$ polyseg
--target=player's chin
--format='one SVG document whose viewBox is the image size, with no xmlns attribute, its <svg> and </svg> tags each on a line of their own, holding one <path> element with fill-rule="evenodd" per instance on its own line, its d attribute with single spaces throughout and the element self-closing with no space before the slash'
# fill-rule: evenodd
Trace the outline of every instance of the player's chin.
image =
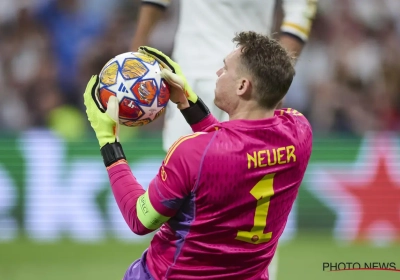
<svg viewBox="0 0 400 280">
<path fill-rule="evenodd" d="M 218 100 L 216 99 L 214 99 L 214 105 L 219 109 L 222 111 L 226 112 L 227 113 L 228 113 L 226 109 L 226 106 L 224 106 L 223 102 L 218 102 Z"/>
<path fill-rule="evenodd" d="M 218 106 L 218 104 L 222 103 L 220 102 L 221 100 L 220 95 L 221 97 L 219 90 L 218 92 L 218 88 L 216 88 L 214 92 L 214 105 Z"/>
<path fill-rule="evenodd" d="M 214 105 L 218 108 L 222 110 L 219 104 L 221 103 L 219 101 L 216 95 L 214 98 Z"/>
</svg>

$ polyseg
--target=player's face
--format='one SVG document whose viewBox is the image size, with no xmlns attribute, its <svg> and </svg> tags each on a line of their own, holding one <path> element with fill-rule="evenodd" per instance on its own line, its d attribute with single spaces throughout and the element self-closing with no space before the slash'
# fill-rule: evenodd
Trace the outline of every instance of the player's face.
<svg viewBox="0 0 400 280">
<path fill-rule="evenodd" d="M 240 56 L 240 49 L 236 49 L 231 53 L 224 59 L 224 66 L 217 71 L 218 78 L 216 83 L 215 96 L 214 102 L 217 107 L 229 114 L 229 113 L 234 106 L 237 100 L 238 78 L 238 68 Z"/>
</svg>

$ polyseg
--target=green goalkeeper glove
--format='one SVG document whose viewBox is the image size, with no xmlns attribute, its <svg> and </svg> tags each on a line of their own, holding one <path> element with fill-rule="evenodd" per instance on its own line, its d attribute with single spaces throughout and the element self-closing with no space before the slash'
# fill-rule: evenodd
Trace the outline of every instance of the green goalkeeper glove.
<svg viewBox="0 0 400 280">
<path fill-rule="evenodd" d="M 119 102 L 116 96 L 112 96 L 110 97 L 107 104 L 107 111 L 103 108 L 98 100 L 97 94 L 99 87 L 99 76 L 93 75 L 87 85 L 84 95 L 84 104 L 86 107 L 86 111 L 88 119 L 95 133 L 99 143 L 101 152 L 106 168 L 121 159 L 126 159 L 120 143 L 119 142 L 118 134 L 119 130 Z"/>
<path fill-rule="evenodd" d="M 107 104 L 107 110 L 104 110 L 97 98 L 97 94 L 99 87 L 99 79 L 97 75 L 93 75 L 88 83 L 84 95 L 84 103 L 86 107 L 86 111 L 88 119 L 93 129 L 94 130 L 100 146 L 100 148 L 104 147 L 107 143 L 119 142 L 118 136 L 119 124 L 118 116 L 119 110 L 119 103 L 117 97 L 113 96 L 110 97 Z"/>
<path fill-rule="evenodd" d="M 161 71 L 161 75 L 171 87 L 171 93 L 170 100 L 178 105 L 178 107 L 189 125 L 196 124 L 208 116 L 211 113 L 206 105 L 194 92 L 188 83 L 179 65 L 166 55 L 157 49 L 145 46 L 141 46 L 138 51 L 142 53 L 150 56 L 157 60 L 164 68 Z"/>
<path fill-rule="evenodd" d="M 164 68 L 161 72 L 161 75 L 172 87 L 180 89 L 185 95 L 187 99 L 193 103 L 197 103 L 198 97 L 194 92 L 188 83 L 179 65 L 166 55 L 162 52 L 154 48 L 149 47 L 145 46 L 141 46 L 138 50 L 139 52 L 150 56 L 156 59 Z"/>
</svg>

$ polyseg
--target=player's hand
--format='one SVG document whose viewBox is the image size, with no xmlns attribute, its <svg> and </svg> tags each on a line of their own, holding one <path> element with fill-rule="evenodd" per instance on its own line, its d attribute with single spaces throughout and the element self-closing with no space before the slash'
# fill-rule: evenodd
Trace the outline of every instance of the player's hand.
<svg viewBox="0 0 400 280">
<path fill-rule="evenodd" d="M 86 109 L 87 116 L 90 123 L 95 132 L 97 138 L 99 142 L 100 148 L 109 143 L 119 142 L 118 136 L 119 126 L 119 103 L 117 97 L 113 96 L 110 97 L 107 104 L 107 110 L 105 110 L 100 104 L 97 97 L 97 93 L 99 88 L 99 78 L 97 75 L 93 75 L 87 85 L 86 89 L 84 93 L 84 102 Z"/>
<path fill-rule="evenodd" d="M 187 99 L 193 103 L 197 103 L 198 97 L 194 92 L 188 83 L 179 65 L 166 55 L 162 52 L 154 48 L 149 47 L 145 46 L 141 46 L 138 50 L 139 52 L 150 56 L 156 59 L 164 68 L 161 72 L 161 76 L 166 80 L 173 90 L 171 93 L 171 101 L 178 104 L 183 101 L 181 96 L 185 95 Z"/>
</svg>

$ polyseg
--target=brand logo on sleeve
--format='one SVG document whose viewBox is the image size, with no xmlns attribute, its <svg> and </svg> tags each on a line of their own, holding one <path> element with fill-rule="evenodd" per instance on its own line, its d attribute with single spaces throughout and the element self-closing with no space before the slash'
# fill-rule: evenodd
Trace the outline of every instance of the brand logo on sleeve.
<svg viewBox="0 0 400 280">
<path fill-rule="evenodd" d="M 163 181 L 166 181 L 167 177 L 167 174 L 164 169 L 164 166 L 162 166 L 161 169 L 161 177 Z"/>
<path fill-rule="evenodd" d="M 145 215 L 149 213 L 148 209 L 146 205 L 146 201 L 144 195 L 140 197 L 140 206 L 143 214 Z"/>
</svg>

